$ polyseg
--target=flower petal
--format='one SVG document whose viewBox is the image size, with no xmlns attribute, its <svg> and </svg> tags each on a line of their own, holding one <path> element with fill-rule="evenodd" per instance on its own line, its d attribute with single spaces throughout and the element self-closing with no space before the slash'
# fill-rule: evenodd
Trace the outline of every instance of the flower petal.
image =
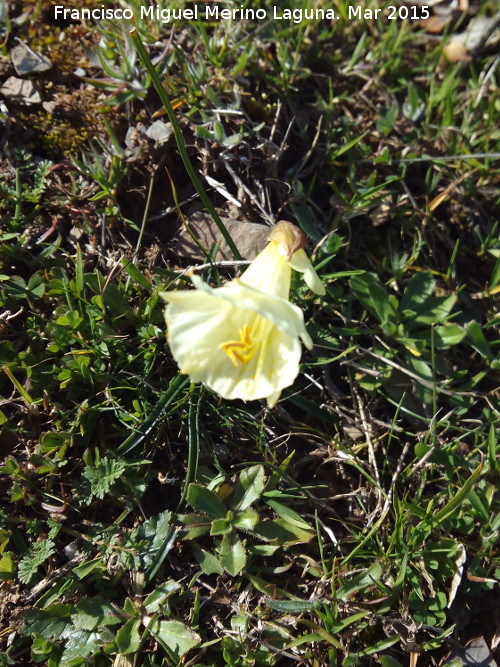
<svg viewBox="0 0 500 667">
<path fill-rule="evenodd" d="M 257 256 L 248 267 L 241 276 L 240 281 L 267 294 L 279 297 L 283 299 L 288 299 L 289 295 L 291 279 L 291 270 L 290 265 L 286 257 L 286 252 L 275 242 L 271 241 Z"/>
<path fill-rule="evenodd" d="M 272 399 L 271 406 L 275 404 L 284 388 L 294 383 L 299 371 L 299 363 L 301 355 L 301 347 L 297 337 L 293 337 L 273 327 L 266 343 L 247 365 L 236 368 L 230 362 L 223 373 L 215 373 L 211 372 L 204 382 L 223 397 L 229 399 L 257 400 L 263 398 Z"/>
<path fill-rule="evenodd" d="M 304 274 L 304 280 L 310 289 L 318 295 L 324 295 L 326 291 L 324 286 L 320 280 L 307 255 L 303 249 L 299 249 L 292 256 L 289 261 L 291 267 L 295 270 Z"/>
<path fill-rule="evenodd" d="M 188 374 L 193 382 L 203 382 L 224 398 L 250 400 L 266 398 L 271 406 L 275 404 L 284 388 L 291 385 L 298 374 L 301 354 L 300 335 L 306 344 L 313 344 L 303 324 L 302 312 L 287 301 L 266 295 L 238 281 L 234 281 L 220 288 L 212 288 L 204 283 L 198 276 L 192 276 L 197 290 L 162 293 L 161 297 L 169 302 L 165 310 L 169 342 L 172 354 L 182 372 Z M 234 338 L 237 331 L 246 325 L 259 329 L 262 341 L 247 363 L 235 366 L 220 345 Z M 262 312 L 271 313 L 273 319 L 263 316 Z"/>
<path fill-rule="evenodd" d="M 282 221 L 275 227 L 268 244 L 243 273 L 241 277 L 216 288 L 212 288 L 196 275 L 191 276 L 195 290 L 161 293 L 162 297 L 167 303 L 164 313 L 168 329 L 168 339 L 172 354 L 182 372 L 189 375 L 193 382 L 202 382 L 226 399 L 252 400 L 266 398 L 271 408 L 277 402 L 282 390 L 293 383 L 298 374 L 301 351 L 300 338 L 310 350 L 312 341 L 305 327 L 302 310 L 288 301 L 292 268 L 302 272 L 309 287 L 321 295 L 325 290 L 304 251 L 305 236 L 290 223 Z"/>
<path fill-rule="evenodd" d="M 233 336 L 239 325 L 234 319 L 233 309 L 229 303 L 214 295 L 208 295 L 200 290 L 161 293 L 162 298 L 169 301 L 164 313 L 168 329 L 168 338 L 172 354 L 182 372 L 190 375 L 194 382 L 205 381 L 206 372 L 204 368 L 208 361 L 216 372 L 223 369 L 227 362 L 231 363 L 224 351 L 219 349 L 219 345 Z"/>
<path fill-rule="evenodd" d="M 202 290 L 208 294 L 219 297 L 238 308 L 254 312 L 271 321 L 277 328 L 291 336 L 300 337 L 308 349 L 312 349 L 313 343 L 305 327 L 302 311 L 295 305 L 284 299 L 264 293 L 244 283 L 240 279 L 236 279 L 218 288 L 213 288 L 203 282 L 199 276 L 193 275 L 192 279 L 197 289 Z"/>
</svg>

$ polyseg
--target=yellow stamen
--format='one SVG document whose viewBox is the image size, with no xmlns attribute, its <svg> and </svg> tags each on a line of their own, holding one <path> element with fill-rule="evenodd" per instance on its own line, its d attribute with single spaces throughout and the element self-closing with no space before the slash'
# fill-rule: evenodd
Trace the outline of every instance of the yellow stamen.
<svg viewBox="0 0 500 667">
<path fill-rule="evenodd" d="M 234 366 L 238 367 L 241 364 L 247 364 L 252 358 L 256 350 L 256 348 L 250 336 L 250 327 L 246 325 L 239 331 L 240 341 L 228 341 L 219 345 L 219 348 L 224 350 L 230 359 Z"/>
</svg>

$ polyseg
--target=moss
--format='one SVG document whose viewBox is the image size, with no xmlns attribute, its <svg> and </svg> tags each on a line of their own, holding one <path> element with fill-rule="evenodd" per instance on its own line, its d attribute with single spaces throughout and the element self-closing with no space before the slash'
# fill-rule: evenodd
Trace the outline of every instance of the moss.
<svg viewBox="0 0 500 667">
<path fill-rule="evenodd" d="M 81 23 L 55 23 L 54 18 L 54 5 L 50 0 L 17 0 L 15 13 L 30 12 L 30 20 L 20 26 L 18 34 L 29 43 L 30 47 L 49 58 L 53 67 L 41 77 L 36 77 L 45 103 L 41 109 L 21 111 L 18 115 L 16 125 L 13 129 L 13 141 L 49 158 L 57 160 L 77 151 L 86 141 L 103 133 L 104 123 L 102 114 L 103 98 L 101 92 L 83 82 L 74 72 L 80 67 L 90 74 L 92 69 L 87 56 L 87 51 L 92 49 L 97 38 L 92 26 Z M 93 0 L 77 0 L 71 4 L 75 8 L 97 4 Z"/>
<path fill-rule="evenodd" d="M 102 133 L 105 128 L 101 107 L 102 101 L 100 94 L 93 88 L 83 88 L 67 92 L 63 86 L 56 86 L 51 88 L 52 94 L 52 101 L 55 105 L 53 110 L 42 109 L 36 112 L 19 114 L 20 123 L 28 134 L 27 138 L 31 149 L 42 153 L 47 157 L 55 160 L 76 152 L 88 140 Z"/>
<path fill-rule="evenodd" d="M 62 156 L 77 150 L 87 137 L 87 133 L 74 127 L 67 121 L 62 120 L 58 124 L 54 124 L 53 115 L 44 111 L 36 113 L 20 113 L 19 118 L 23 124 L 30 127 L 32 131 L 27 141 L 24 142 L 27 147 L 38 153 L 42 152 L 45 156 L 57 160 Z"/>
<path fill-rule="evenodd" d="M 93 37 L 88 28 L 81 24 L 68 26 L 64 28 L 48 24 L 39 25 L 29 44 L 32 48 L 42 53 L 50 59 L 55 71 L 62 73 L 72 73 L 79 67 L 88 68 L 88 59 L 84 49 L 93 47 L 95 40 L 95 32 Z"/>
<path fill-rule="evenodd" d="M 47 114 L 47 117 L 41 119 L 41 126 L 46 125 L 48 129 L 43 133 L 41 138 L 45 151 L 49 156 L 54 157 L 54 153 L 60 153 L 65 154 L 75 152 L 79 147 L 83 143 L 87 140 L 89 136 L 88 131 L 84 128 L 75 128 L 66 120 L 62 120 L 58 123 L 54 123 L 52 114 Z"/>
</svg>

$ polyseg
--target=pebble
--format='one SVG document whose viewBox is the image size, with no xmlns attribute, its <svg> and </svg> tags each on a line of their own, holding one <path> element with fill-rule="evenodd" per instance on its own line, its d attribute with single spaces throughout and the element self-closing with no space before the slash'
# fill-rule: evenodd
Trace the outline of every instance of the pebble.
<svg viewBox="0 0 500 667">
<path fill-rule="evenodd" d="M 4 96 L 7 100 L 11 102 L 28 106 L 35 104 L 39 104 L 41 101 L 41 95 L 35 83 L 31 81 L 17 78 L 18 77 L 10 76 L 3 84 L 0 88 L 0 94 Z"/>
<path fill-rule="evenodd" d="M 222 217 L 223 222 L 240 253 L 246 260 L 251 260 L 267 245 L 267 241 L 271 228 L 265 225 L 240 221 Z M 215 260 L 230 260 L 234 258 L 227 244 L 215 223 L 208 213 L 199 212 L 193 214 L 187 221 L 191 230 L 197 237 L 204 248 L 208 251 L 215 242 L 219 247 Z M 192 261 L 205 260 L 205 256 L 194 242 L 190 235 L 183 226 L 173 242 L 173 250 L 180 256 Z"/>
<path fill-rule="evenodd" d="M 172 127 L 170 123 L 165 123 L 160 120 L 156 120 L 145 132 L 146 136 L 151 139 L 161 144 L 169 139 L 173 132 Z"/>
<path fill-rule="evenodd" d="M 19 76 L 24 76 L 28 74 L 34 74 L 44 72 L 48 70 L 52 67 L 52 64 L 48 58 L 34 51 L 25 45 L 21 44 L 11 49 L 11 56 L 12 62 L 16 71 Z"/>
</svg>

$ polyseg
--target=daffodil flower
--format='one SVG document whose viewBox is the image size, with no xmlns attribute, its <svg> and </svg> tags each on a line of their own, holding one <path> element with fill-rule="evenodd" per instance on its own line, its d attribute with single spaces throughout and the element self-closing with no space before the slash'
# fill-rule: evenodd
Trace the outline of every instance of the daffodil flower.
<svg viewBox="0 0 500 667">
<path fill-rule="evenodd" d="M 212 288 L 196 275 L 191 276 L 195 290 L 166 292 L 160 295 L 167 303 L 165 314 L 170 348 L 182 374 L 188 374 L 193 382 L 202 382 L 224 398 L 250 400 L 266 398 L 270 407 L 275 405 L 283 389 L 291 385 L 298 374 L 301 354 L 300 339 L 309 350 L 313 343 L 305 328 L 302 311 L 288 300 L 292 268 L 302 273 L 306 284 L 316 293 L 322 295 L 325 291 L 304 250 L 305 237 L 301 231 L 289 222 L 281 221 L 271 231 L 268 245 L 251 263 L 241 276 L 217 288 Z"/>
</svg>

